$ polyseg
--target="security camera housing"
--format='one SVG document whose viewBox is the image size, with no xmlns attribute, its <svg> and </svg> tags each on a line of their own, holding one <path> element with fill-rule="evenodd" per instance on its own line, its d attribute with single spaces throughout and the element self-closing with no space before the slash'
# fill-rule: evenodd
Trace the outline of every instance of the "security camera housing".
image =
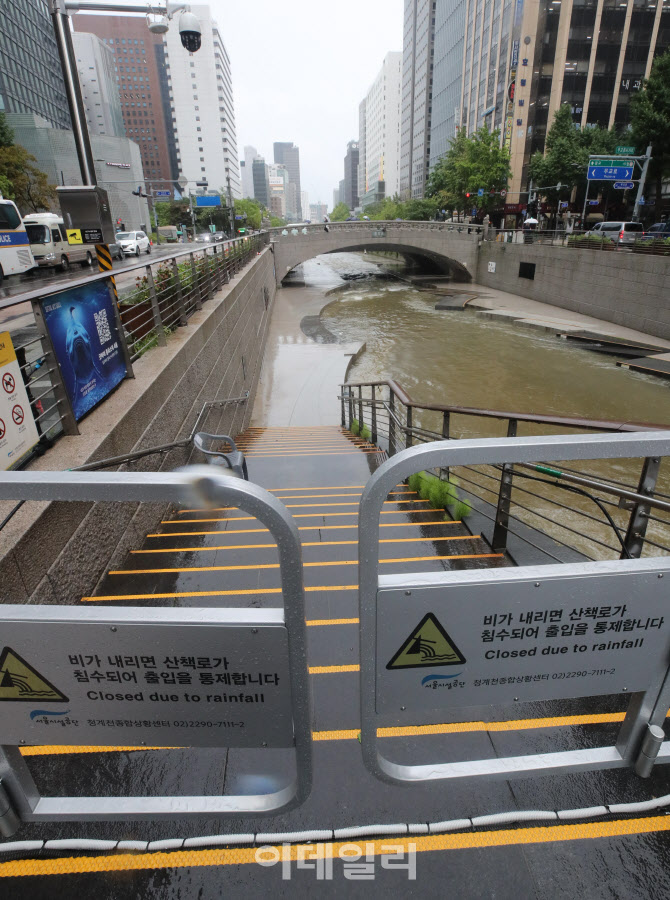
<svg viewBox="0 0 670 900">
<path fill-rule="evenodd" d="M 179 20 L 179 28 L 182 45 L 189 53 L 197 52 L 201 46 L 201 27 L 198 19 L 192 12 L 183 12 Z"/>
</svg>

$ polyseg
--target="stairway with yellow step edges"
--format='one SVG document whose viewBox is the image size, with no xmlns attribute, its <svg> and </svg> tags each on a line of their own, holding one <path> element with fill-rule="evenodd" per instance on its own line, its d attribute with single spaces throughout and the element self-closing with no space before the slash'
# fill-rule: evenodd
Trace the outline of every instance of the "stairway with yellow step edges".
<svg viewBox="0 0 670 900">
<path fill-rule="evenodd" d="M 148 839 L 232 832 L 289 832 L 375 823 L 430 822 L 518 809 L 564 809 L 604 800 L 588 776 L 513 781 L 465 781 L 398 786 L 381 784 L 364 769 L 359 742 L 359 682 L 357 553 L 359 501 L 366 482 L 386 456 L 377 447 L 341 428 L 249 428 L 238 440 L 247 457 L 250 479 L 280 498 L 294 517 L 302 540 L 313 734 L 314 789 L 306 804 L 290 813 L 233 821 L 94 823 L 26 826 L 20 836 Z M 85 605 L 273 607 L 282 605 L 277 548 L 263 523 L 236 508 L 180 509 L 174 511 L 114 570 L 107 573 L 95 595 L 79 599 Z M 586 897 L 603 873 L 592 869 L 594 837 L 602 853 L 608 834 L 638 833 L 631 822 L 548 827 L 519 825 L 508 830 L 424 838 L 417 857 L 417 882 L 408 883 L 404 875 L 380 865 L 381 842 L 374 843 L 375 881 L 365 892 L 430 897 L 453 893 L 461 897 L 540 898 L 554 896 L 538 887 L 582 875 Z M 237 794 L 276 790 L 292 777 L 292 751 L 150 747 L 55 747 L 22 748 L 39 788 L 46 795 Z M 401 763 L 424 764 L 580 748 L 612 742 L 624 714 L 620 698 L 588 698 L 574 701 L 472 709 L 446 706 L 437 724 L 381 728 L 378 732 L 387 756 Z M 56 889 L 50 896 L 74 890 L 85 900 L 101 900 L 100 888 L 121 876 L 132 897 L 213 896 L 312 896 L 326 887 L 312 872 L 293 869 L 284 895 L 281 867 L 263 868 L 234 848 L 144 855 L 140 864 L 133 856 L 82 856 L 82 860 L 48 860 L 25 872 L 46 878 L 13 878 L 13 900 L 34 899 L 36 886 Z M 509 562 L 459 522 L 434 509 L 402 483 L 389 493 L 380 516 L 379 571 L 389 574 L 505 566 Z M 625 797 L 607 791 L 607 800 L 640 800 L 669 791 L 664 766 L 648 780 L 626 781 Z M 611 883 L 631 884 L 628 874 L 636 869 L 621 842 L 606 858 Z M 158 690 L 178 690 L 180 672 L 165 666 Z M 336 861 L 330 897 L 351 889 Z M 561 852 L 570 856 L 568 868 L 560 867 Z M 166 890 L 155 894 L 158 878 Z M 649 840 L 662 838 L 657 827 Z M 402 838 L 402 847 L 418 839 Z"/>
</svg>

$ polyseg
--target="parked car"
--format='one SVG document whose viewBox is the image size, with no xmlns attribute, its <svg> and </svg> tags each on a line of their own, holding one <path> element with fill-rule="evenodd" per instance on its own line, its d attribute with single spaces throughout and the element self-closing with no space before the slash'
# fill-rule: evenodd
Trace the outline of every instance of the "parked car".
<svg viewBox="0 0 670 900">
<path fill-rule="evenodd" d="M 112 243 L 108 245 L 112 259 L 117 259 L 122 260 L 125 258 L 125 254 L 119 242 L 115 243 Z"/>
<path fill-rule="evenodd" d="M 588 234 L 594 234 L 610 240 L 619 246 L 629 246 L 633 245 L 636 239 L 641 238 L 644 234 L 644 229 L 642 223 L 629 221 L 624 222 L 620 221 L 600 221 L 591 230 Z"/>
<path fill-rule="evenodd" d="M 146 234 L 142 231 L 132 231 L 130 232 L 117 232 L 116 237 L 117 241 L 120 245 L 125 255 L 136 255 L 138 258 L 141 252 L 151 253 L 151 243 Z"/>
<path fill-rule="evenodd" d="M 195 242 L 200 243 L 214 243 L 215 235 L 210 232 L 197 233 L 195 237 Z"/>
<path fill-rule="evenodd" d="M 648 228 L 640 238 L 643 240 L 654 240 L 670 238 L 670 221 L 655 223 Z"/>
</svg>

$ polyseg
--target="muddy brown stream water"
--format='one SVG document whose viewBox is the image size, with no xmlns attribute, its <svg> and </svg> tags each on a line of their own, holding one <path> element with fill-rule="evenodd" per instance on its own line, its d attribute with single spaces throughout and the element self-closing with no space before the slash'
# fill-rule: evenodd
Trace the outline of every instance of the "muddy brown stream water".
<svg viewBox="0 0 670 900">
<path fill-rule="evenodd" d="M 542 329 L 521 326 L 510 319 L 493 319 L 475 310 L 435 311 L 436 295 L 397 281 L 368 280 L 343 282 L 341 276 L 374 269 L 372 261 L 353 253 L 319 257 L 303 266 L 306 289 L 324 291 L 323 325 L 342 341 L 366 341 L 366 348 L 348 372 L 350 382 L 365 382 L 392 378 L 401 384 L 415 401 L 531 413 L 668 424 L 670 429 L 670 384 L 659 379 L 634 373 L 616 366 L 616 358 L 579 348 Z M 580 510 L 603 520 L 602 514 L 588 499 L 525 482 L 524 488 L 543 493 L 542 501 L 515 492 L 515 500 L 548 516 L 552 522 L 539 521 L 518 509 L 519 516 L 528 522 L 540 526 L 593 558 L 610 558 L 619 554 L 591 542 L 591 536 L 615 547 L 618 542 L 609 525 L 584 519 Z M 452 435 L 466 437 L 503 435 L 507 424 L 500 420 L 453 416 Z M 579 469 L 637 485 L 640 462 L 580 463 Z M 566 433 L 565 429 L 520 424 L 519 434 Z M 648 536 L 670 545 L 670 530 L 653 522 Z M 418 423 L 439 432 L 442 424 L 437 415 L 425 413 L 418 416 Z M 670 468 L 664 461 L 658 489 L 670 495 Z M 627 515 L 611 507 L 619 524 L 625 525 Z M 495 481 L 484 476 L 476 479 L 496 490 Z M 569 509 L 559 510 L 547 498 L 558 500 Z M 560 523 L 576 529 L 578 536 L 564 530 Z M 481 494 L 494 503 L 494 495 Z M 658 551 L 648 547 L 645 556 Z"/>
</svg>

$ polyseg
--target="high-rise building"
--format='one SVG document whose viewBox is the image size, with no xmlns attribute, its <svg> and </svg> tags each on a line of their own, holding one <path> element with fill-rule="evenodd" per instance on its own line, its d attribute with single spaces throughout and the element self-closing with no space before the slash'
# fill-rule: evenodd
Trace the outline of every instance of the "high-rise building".
<svg viewBox="0 0 670 900">
<path fill-rule="evenodd" d="M 76 31 L 96 35 L 114 55 L 115 82 L 118 86 L 125 133 L 140 148 L 144 177 L 152 182 L 153 189 L 173 189 L 172 182 L 179 177 L 180 170 L 170 106 L 170 92 L 165 48 L 162 36 L 149 33 L 145 17 L 108 15 L 103 17 L 79 13 L 72 17 Z"/>
<path fill-rule="evenodd" d="M 273 214 L 281 218 L 285 218 L 287 213 L 286 204 L 286 200 L 288 191 L 289 177 L 286 167 L 282 165 L 268 165 L 269 185 L 269 207 Z"/>
<path fill-rule="evenodd" d="M 252 170 L 253 160 L 258 156 L 258 152 L 256 148 L 247 144 L 244 148 L 244 159 L 240 161 L 240 165 L 242 192 L 243 198 L 253 198 L 254 194 L 253 187 L 253 175 Z"/>
<path fill-rule="evenodd" d="M 339 188 L 338 192 L 339 196 L 339 202 L 343 202 L 346 203 L 345 182 L 343 178 L 339 183 Z"/>
<path fill-rule="evenodd" d="M 328 205 L 319 201 L 315 204 L 311 204 L 309 208 L 310 212 L 310 221 L 313 223 L 318 223 L 323 222 L 324 218 L 327 214 L 328 210 Z"/>
<path fill-rule="evenodd" d="M 333 202 L 332 209 L 334 210 L 337 205 L 339 204 L 340 200 L 339 188 L 333 190 Z"/>
<path fill-rule="evenodd" d="M 345 184 L 344 189 L 344 202 L 348 204 L 351 210 L 359 206 L 358 185 L 359 153 L 359 148 L 358 141 L 350 141 L 347 145 L 347 151 L 344 161 L 344 180 Z"/>
<path fill-rule="evenodd" d="M 423 197 L 430 159 L 430 142 L 436 0 L 405 0 L 404 17 L 400 156 L 400 194 L 403 199 Z M 477 0 L 472 0 L 472 7 L 476 5 Z"/>
<path fill-rule="evenodd" d="M 202 32 L 202 43 L 199 52 L 190 53 L 183 48 L 178 28 L 172 26 L 164 36 L 168 68 L 167 74 L 173 127 L 176 133 L 179 169 L 189 181 L 189 189 L 194 190 L 196 181 L 207 180 L 211 189 L 231 192 L 233 198 L 241 197 L 242 189 L 240 180 L 230 61 L 217 24 L 212 18 L 208 5 L 191 4 L 191 9 L 200 21 Z"/>
<path fill-rule="evenodd" d="M 301 211 L 303 211 L 303 218 L 305 218 L 307 214 L 306 210 L 309 210 L 310 206 L 309 201 L 308 192 L 304 191 L 301 191 L 300 199 Z"/>
<path fill-rule="evenodd" d="M 72 37 L 89 134 L 120 136 L 125 137 L 125 129 L 121 107 L 120 93 L 115 74 L 115 56 L 109 46 L 93 34 L 74 32 Z"/>
<path fill-rule="evenodd" d="M 273 146 L 274 152 L 274 163 L 286 165 L 289 175 L 289 183 L 295 185 L 295 199 L 293 199 L 293 191 L 290 191 L 287 199 L 287 203 L 294 203 L 286 212 L 295 214 L 289 217 L 294 221 L 302 220 L 300 168 L 299 148 L 292 143 L 286 142 L 275 142 Z"/>
<path fill-rule="evenodd" d="M 388 52 L 376 78 L 359 107 L 359 124 L 363 138 L 359 143 L 359 176 L 358 180 L 360 200 L 362 207 L 399 194 L 400 132 L 401 80 L 402 72 L 402 52 Z"/>
<path fill-rule="evenodd" d="M 47 3 L 42 0 L 3 0 L 1 11 L 0 42 L 0 112 L 38 115 L 50 126 L 62 129 L 70 129 L 71 125 L 63 77 Z"/>
<path fill-rule="evenodd" d="M 252 171 L 254 192 L 253 196 L 262 206 L 270 208 L 270 188 L 268 168 L 262 156 L 256 156 L 252 163 Z"/>
<path fill-rule="evenodd" d="M 543 150 L 547 131 L 560 104 L 569 103 L 576 127 L 627 125 L 629 120 L 629 101 L 650 72 L 654 57 L 670 48 L 670 2 L 643 3 L 639 0 L 564 0 L 560 2 L 518 3 L 496 0 L 437 0 L 431 142 L 431 163 L 438 161 L 459 128 L 471 133 L 483 125 L 501 130 L 501 141 L 510 148 L 512 173 L 508 212 L 526 197 L 528 163 L 532 152 Z"/>
</svg>

